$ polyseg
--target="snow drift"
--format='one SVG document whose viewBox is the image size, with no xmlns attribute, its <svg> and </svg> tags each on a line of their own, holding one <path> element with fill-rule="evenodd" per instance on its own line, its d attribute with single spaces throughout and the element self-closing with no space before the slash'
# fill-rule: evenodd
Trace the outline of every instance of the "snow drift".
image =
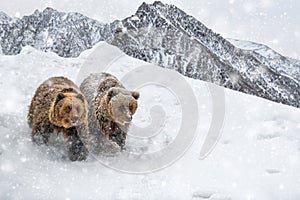
<svg viewBox="0 0 300 200">
<path fill-rule="evenodd" d="M 74 81 L 78 80 L 80 70 L 94 49 L 85 52 L 76 58 L 62 58 L 53 53 L 46 53 L 26 46 L 18 55 L 12 56 L 0 55 L 0 105 L 0 199 L 208 199 L 212 200 L 229 199 L 300 199 L 300 175 L 300 142 L 299 129 L 300 113 L 299 109 L 279 104 L 249 95 L 225 89 L 226 101 L 226 115 L 221 138 L 214 150 L 205 160 L 199 160 L 199 152 L 210 125 L 212 113 L 212 102 L 205 82 L 188 78 L 185 78 L 192 88 L 197 99 L 199 116 L 197 136 L 188 150 L 183 157 L 169 167 L 152 173 L 142 174 L 127 174 L 106 167 L 96 160 L 91 158 L 85 162 L 70 162 L 65 158 L 63 148 L 48 146 L 38 146 L 31 142 L 29 129 L 26 122 L 28 106 L 37 86 L 47 78 L 56 75 L 66 76 Z M 180 105 L 174 97 L 162 88 L 154 85 L 150 88 L 145 86 L 140 88 L 141 97 L 139 101 L 140 106 L 134 118 L 133 124 L 143 127 L 151 123 L 150 108 L 155 105 L 160 105 L 164 106 L 166 114 L 165 128 L 150 142 L 148 151 L 156 151 L 166 146 L 176 133 L 181 116 Z M 110 64 L 109 71 L 119 77 L 138 66 L 145 65 L 142 61 L 124 55 Z M 104 51 L 114 53 L 114 47 L 101 43 L 94 48 L 105 48 Z"/>
</svg>

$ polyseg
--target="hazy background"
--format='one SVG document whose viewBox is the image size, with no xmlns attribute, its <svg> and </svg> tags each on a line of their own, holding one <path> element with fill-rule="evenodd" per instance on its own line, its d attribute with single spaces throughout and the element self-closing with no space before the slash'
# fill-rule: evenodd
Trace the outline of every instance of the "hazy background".
<svg viewBox="0 0 300 200">
<path fill-rule="evenodd" d="M 189 14 L 192 15 L 207 26 L 224 37 L 252 41 L 265 44 L 269 46 L 284 55 L 300 59 L 300 0 L 254 0 L 250 1 L 240 0 L 164 0 L 163 3 L 174 4 Z M 108 0 L 104 1 L 96 0 L 0 0 L 0 9 L 11 16 L 20 17 L 31 14 L 36 9 L 43 9 L 46 7 L 52 7 L 61 11 L 74 11 L 79 12 L 87 16 L 103 22 L 110 22 L 117 19 L 121 19 L 134 14 L 139 5 L 143 2 L 151 3 L 154 1 L 144 0 Z"/>
</svg>

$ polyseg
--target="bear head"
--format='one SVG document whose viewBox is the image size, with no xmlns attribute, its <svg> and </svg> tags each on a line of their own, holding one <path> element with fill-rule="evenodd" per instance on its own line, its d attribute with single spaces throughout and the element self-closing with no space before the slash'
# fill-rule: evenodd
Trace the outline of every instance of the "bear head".
<svg viewBox="0 0 300 200">
<path fill-rule="evenodd" d="M 68 128 L 75 127 L 82 124 L 86 123 L 87 119 L 87 106 L 85 99 L 83 95 L 79 93 L 69 92 L 61 92 L 56 95 L 56 96 L 51 109 L 49 115 L 50 122 L 57 126 L 65 128 Z"/>
<path fill-rule="evenodd" d="M 108 112 L 113 121 L 114 121 L 119 124 L 124 125 L 131 122 L 132 118 L 136 111 L 138 106 L 137 101 L 139 97 L 139 93 L 134 91 L 130 91 L 126 90 L 126 89 L 113 87 L 109 89 L 107 93 L 108 99 Z"/>
</svg>

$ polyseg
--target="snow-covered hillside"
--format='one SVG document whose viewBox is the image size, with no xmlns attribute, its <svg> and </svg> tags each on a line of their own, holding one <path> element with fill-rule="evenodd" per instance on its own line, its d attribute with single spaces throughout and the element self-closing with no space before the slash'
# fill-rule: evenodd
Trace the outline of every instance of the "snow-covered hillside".
<svg viewBox="0 0 300 200">
<path fill-rule="evenodd" d="M 0 199 L 200 199 L 262 199 L 266 200 L 281 199 L 300 199 L 300 134 L 300 109 L 275 103 L 267 100 L 225 89 L 225 117 L 221 137 L 214 150 L 203 160 L 199 160 L 199 153 L 211 123 L 213 106 L 207 83 L 189 78 L 185 78 L 192 88 L 197 100 L 199 117 L 197 131 L 197 136 L 190 147 L 182 157 L 170 166 L 155 172 L 144 174 L 129 174 L 106 167 L 93 157 L 84 162 L 71 162 L 65 158 L 63 149 L 34 145 L 30 139 L 30 130 L 27 125 L 26 118 L 28 107 L 35 90 L 42 81 L 51 76 L 60 75 L 68 77 L 76 82 L 82 78 L 79 73 L 89 60 L 92 52 L 99 48 L 108 53 L 99 56 L 99 60 L 106 61 L 98 65 L 106 64 L 112 53 L 119 57 L 109 62 L 108 71 L 113 73 L 119 78 L 137 67 L 146 66 L 144 62 L 122 54 L 105 43 L 100 43 L 91 49 L 85 52 L 77 58 L 62 58 L 53 53 L 40 52 L 30 47 L 23 48 L 22 52 L 18 55 L 12 56 L 0 55 L 0 62 L 0 178 Z M 162 87 L 157 85 L 146 85 L 138 88 L 141 94 L 138 111 L 134 118 L 135 126 L 144 127 L 151 124 L 150 108 L 155 105 L 163 106 L 165 113 L 165 121 L 159 134 L 153 138 L 146 151 L 157 151 L 168 146 L 176 136 L 181 119 L 181 105 L 177 98 Z"/>
</svg>

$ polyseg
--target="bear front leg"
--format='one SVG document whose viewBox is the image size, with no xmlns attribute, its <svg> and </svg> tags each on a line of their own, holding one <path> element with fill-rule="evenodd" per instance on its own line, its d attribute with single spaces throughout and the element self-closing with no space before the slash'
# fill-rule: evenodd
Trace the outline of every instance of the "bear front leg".
<svg viewBox="0 0 300 200">
<path fill-rule="evenodd" d="M 76 127 L 77 132 L 79 137 L 87 149 L 89 150 L 90 142 L 90 136 L 89 129 L 87 125 L 80 125 Z"/>
<path fill-rule="evenodd" d="M 67 144 L 67 146 L 68 156 L 71 161 L 80 161 L 85 160 L 88 154 L 87 148 L 86 147 L 82 141 L 78 134 L 77 128 L 76 127 L 72 127 L 68 129 L 64 133 Z"/>
<path fill-rule="evenodd" d="M 128 129 L 127 126 L 123 126 L 119 125 L 116 123 L 112 122 L 110 127 L 111 127 L 107 132 L 106 136 L 111 142 L 115 143 L 122 149 L 124 149 L 127 133 L 123 130 L 127 130 Z"/>
<path fill-rule="evenodd" d="M 37 124 L 33 126 L 32 131 L 32 141 L 39 145 L 43 144 L 47 144 L 50 136 L 50 133 L 53 132 L 53 128 L 52 130 L 51 126 L 45 125 L 44 126 L 40 124 Z"/>
</svg>

